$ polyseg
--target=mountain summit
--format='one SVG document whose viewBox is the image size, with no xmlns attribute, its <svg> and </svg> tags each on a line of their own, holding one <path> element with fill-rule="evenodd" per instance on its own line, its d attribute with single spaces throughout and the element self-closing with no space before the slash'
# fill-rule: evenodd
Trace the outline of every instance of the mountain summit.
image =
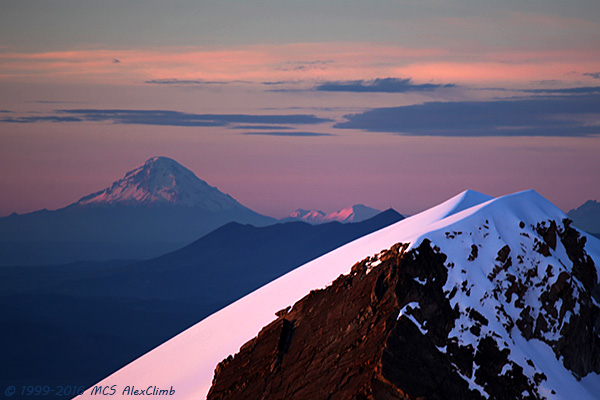
<svg viewBox="0 0 600 400">
<path fill-rule="evenodd" d="M 270 398 L 455 399 L 597 399 L 600 388 L 600 285 L 598 281 L 600 258 L 600 241 L 575 230 L 563 212 L 532 190 L 493 199 L 469 190 L 437 206 L 340 247 L 288 273 L 198 323 L 99 383 L 104 386 L 177 387 L 178 399 L 199 399 Z M 90 391 L 81 398 L 92 399 Z"/>
<path fill-rule="evenodd" d="M 53 211 L 43 210 L 21 215 L 13 215 L 0 219 L 0 265 L 39 264 L 57 264 L 83 260 L 96 261 L 115 259 L 145 259 L 158 256 L 186 245 L 224 224 L 235 221 L 240 223 L 263 226 L 278 222 L 274 219 L 260 214 L 244 206 L 228 195 L 211 186 L 174 160 L 166 157 L 153 157 L 115 182 L 109 187 L 84 197 L 67 207 Z"/>
<path fill-rule="evenodd" d="M 127 172 L 124 178 L 114 182 L 110 187 L 82 198 L 75 204 L 79 206 L 96 205 L 158 206 L 163 205 L 177 205 L 191 207 L 198 207 L 212 211 L 239 209 L 244 207 L 230 196 L 221 192 L 196 176 L 193 172 L 170 158 L 164 157 L 152 157 L 141 166 L 131 171 Z"/>
</svg>

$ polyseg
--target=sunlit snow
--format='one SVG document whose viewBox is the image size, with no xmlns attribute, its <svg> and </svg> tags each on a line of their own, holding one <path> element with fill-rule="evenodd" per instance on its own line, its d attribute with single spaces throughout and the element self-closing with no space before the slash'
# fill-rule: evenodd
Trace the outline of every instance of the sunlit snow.
<svg viewBox="0 0 600 400">
<path fill-rule="evenodd" d="M 345 245 L 288 273 L 212 315 L 103 380 L 98 385 L 117 385 L 117 394 L 127 385 L 173 387 L 176 391 L 176 399 L 200 399 L 205 397 L 211 385 L 215 367 L 221 360 L 237 352 L 241 345 L 256 335 L 262 327 L 275 319 L 275 312 L 292 305 L 312 290 L 325 287 L 341 274 L 347 274 L 354 263 L 378 253 L 399 242 L 410 243 L 410 247 L 416 247 L 426 237 L 447 256 L 448 278 L 444 290 L 449 292 L 455 287 L 460 288 L 451 301 L 452 306 L 457 305 L 463 311 L 449 337 L 456 336 L 461 343 L 471 343 L 475 346 L 478 338 L 470 333 L 467 327 L 473 321 L 467 321 L 463 313 L 468 308 L 475 309 L 489 321 L 488 326 L 482 326 L 482 333 L 493 333 L 511 349 L 509 359 L 525 366 L 524 374 L 530 376 L 535 371 L 525 361 L 529 360 L 549 377 L 540 387 L 543 395 L 550 399 L 597 399 L 600 386 L 600 376 L 592 373 L 579 382 L 556 358 L 551 348 L 539 340 L 525 340 L 515 329 L 508 330 L 497 308 L 501 302 L 492 296 L 497 285 L 503 285 L 504 275 L 490 280 L 498 250 L 509 244 L 515 270 L 539 264 L 537 276 L 532 273 L 532 283 L 527 300 L 535 307 L 540 288 L 534 287 L 550 263 L 558 270 L 572 265 L 560 244 L 548 259 L 532 250 L 535 233 L 533 228 L 538 222 L 552 220 L 559 222 L 566 218 L 565 214 L 534 191 L 527 191 L 494 199 L 474 191 L 465 191 L 444 203 Z M 589 237 L 586 249 L 597 265 L 600 265 L 600 240 Z M 506 314 L 514 318 L 517 311 L 514 297 L 505 309 Z M 472 379 L 467 379 L 472 388 L 484 392 Z M 469 259 L 473 245 L 478 249 L 477 257 Z M 88 391 L 79 398 L 91 399 L 96 397 Z M 517 255 L 527 259 L 522 266 L 517 261 Z M 399 314 L 411 314 L 407 305 Z M 371 269 L 380 263 L 374 257 Z M 525 228 L 519 228 L 521 222 L 525 222 Z M 419 304 L 410 304 L 412 309 Z"/>
</svg>

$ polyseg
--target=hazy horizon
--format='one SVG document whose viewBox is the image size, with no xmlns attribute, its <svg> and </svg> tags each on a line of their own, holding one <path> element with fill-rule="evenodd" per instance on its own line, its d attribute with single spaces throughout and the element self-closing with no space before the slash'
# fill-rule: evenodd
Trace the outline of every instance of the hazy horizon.
<svg viewBox="0 0 600 400">
<path fill-rule="evenodd" d="M 315 208 L 304 208 L 306 210 L 316 210 L 325 212 L 327 214 L 339 211 L 346 208 L 361 204 L 371 208 L 370 204 L 364 204 L 354 202 L 356 203 L 349 203 L 345 206 L 334 209 L 325 209 L 317 207 Z M 272 215 L 264 214 L 264 215 L 278 219 L 289 217 L 292 212 L 302 209 L 302 206 L 292 210 L 282 215 Z M 430 208 L 437 204 L 434 204 L 410 213 L 406 212 L 399 212 L 405 217 L 416 214 L 422 211 L 425 211 Z M 54 209 L 49 209 L 50 211 L 63 208 L 79 201 L 80 199 L 94 193 L 87 193 L 81 196 L 65 205 Z M 386 207 L 381 207 L 378 209 L 382 212 L 390 208 L 400 211 L 393 206 Z M 457 195 L 462 192 L 466 190 L 473 190 L 467 188 L 462 191 L 454 194 Z M 42 209 L 33 210 L 33 212 L 42 210 L 47 209 L 46 207 Z M 0 215 L 0 218 L 13 214 L 13 213 L 5 215 Z M 455 196 L 453 195 L 441 201 L 447 200 Z M 110 188 L 112 186 L 107 184 L 106 188 Z M 236 200 L 243 204 L 243 202 L 236 198 Z M 566 213 L 571 210 L 562 210 Z M 21 214 L 26 214 L 30 212 L 20 213 Z M 504 195 L 512 194 L 510 193 L 505 193 Z M 142 164 L 138 165 L 139 168 Z M 126 176 L 125 172 L 123 175 Z M 105 189 L 103 186 L 102 190 Z M 132 171 L 127 171 L 128 173 Z M 196 176 L 198 175 L 194 173 Z M 115 182 L 111 182 L 111 184 L 113 183 Z M 211 182 L 206 182 L 209 183 Z M 213 186 L 215 185 L 210 185 Z M 228 194 L 230 193 L 225 193 Z M 488 193 L 483 193 L 486 194 Z M 595 199 L 590 199 L 593 200 Z"/>
</svg>

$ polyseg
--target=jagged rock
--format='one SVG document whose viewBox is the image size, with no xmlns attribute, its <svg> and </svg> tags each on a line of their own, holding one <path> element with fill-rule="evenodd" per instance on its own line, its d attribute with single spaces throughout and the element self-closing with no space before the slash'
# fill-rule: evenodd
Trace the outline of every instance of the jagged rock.
<svg viewBox="0 0 600 400">
<path fill-rule="evenodd" d="M 475 381 L 485 387 L 487 392 L 494 394 L 493 398 L 504 399 L 540 399 L 541 397 L 523 374 L 522 367 L 516 365 L 508 360 L 509 350 L 505 349 L 500 350 L 495 340 L 492 337 L 488 336 L 480 340 L 474 360 L 479 366 L 475 374 Z M 506 374 L 501 373 L 507 363 L 511 366 Z"/>
<path fill-rule="evenodd" d="M 470 297 L 472 284 L 466 280 L 444 292 L 449 268 L 457 267 L 452 263 L 444 264 L 447 257 L 425 239 L 419 247 L 407 252 L 407 244 L 397 244 L 388 250 L 355 264 L 348 275 L 342 275 L 326 289 L 314 291 L 293 306 L 277 313 L 278 319 L 263 329 L 256 338 L 246 344 L 235 357 L 226 359 L 217 368 L 209 399 L 251 398 L 288 399 L 482 399 L 481 392 L 472 389 L 470 378 L 493 399 L 542 399 L 537 387 L 548 378 L 529 361 L 526 368 L 534 368 L 527 377 L 522 366 L 509 359 L 510 349 L 498 342 L 488 327 L 490 320 L 470 306 L 461 313 L 457 303 L 453 308 L 450 303 L 460 289 L 464 296 Z M 489 296 L 502 301 L 496 306 L 499 320 L 508 333 L 516 326 L 525 340 L 538 339 L 549 345 L 564 364 L 577 378 L 592 372 L 600 372 L 600 310 L 592 301 L 593 291 L 597 286 L 595 265 L 584 249 L 585 241 L 565 220 L 563 229 L 553 220 L 536 225 L 537 238 L 529 238 L 533 249 L 548 258 L 556 249 L 560 240 L 574 266 L 572 274 L 547 264 L 543 277 L 539 273 L 538 262 L 525 266 L 524 254 L 519 254 L 519 267 L 512 266 L 511 249 L 507 244 L 498 251 L 495 265 L 488 278 L 496 287 Z M 476 338 L 475 346 L 462 343 L 451 335 L 460 317 L 462 322 L 458 328 Z M 525 301 L 532 286 L 542 288 L 538 310 Z M 501 302 L 521 311 L 513 320 Z M 473 243 L 468 262 L 478 258 L 478 246 Z M 446 239 L 454 239 L 463 232 L 446 232 Z"/>
<path fill-rule="evenodd" d="M 473 261 L 477 258 L 478 254 L 478 248 L 476 245 L 472 245 L 471 248 L 471 252 L 468 258 L 469 261 Z"/>
<path fill-rule="evenodd" d="M 549 223 L 547 227 L 544 220 L 536 226 L 536 231 L 541 235 L 544 242 L 547 246 L 553 250 L 557 249 L 556 248 L 557 240 L 557 226 L 556 222 L 552 220 Z"/>
<path fill-rule="evenodd" d="M 505 263 L 511 250 L 509 246 L 507 245 L 503 246 L 498 252 L 498 254 L 496 260 L 502 262 L 500 263 Z"/>
<path fill-rule="evenodd" d="M 554 267 L 548 264 L 544 276 L 538 286 L 547 287 L 539 296 L 541 306 L 538 315 L 529 305 L 523 309 L 516 324 L 523 336 L 528 340 L 535 338 L 548 344 L 554 351 L 558 359 L 562 357 L 564 365 L 578 378 L 585 376 L 591 372 L 600 373 L 600 309 L 591 298 L 596 298 L 600 292 L 595 265 L 592 259 L 585 251 L 586 237 L 580 237 L 578 232 L 570 226 L 570 221 L 565 219 L 561 229 L 555 221 L 539 222 L 535 228 L 542 240 L 535 238 L 534 250 L 547 257 L 550 253 L 550 249 L 556 250 L 559 238 L 573 264 L 572 272 L 560 271 L 553 283 L 549 284 L 555 276 Z M 508 274 L 507 279 L 510 283 L 506 291 L 506 300 L 510 303 L 513 293 L 519 297 L 515 302 L 516 307 L 524 305 L 520 301 L 527 291 L 529 281 L 538 275 L 537 265 L 525 272 L 526 281 L 524 285 L 520 279 Z M 553 339 L 545 334 L 551 332 L 558 335 Z M 503 256 L 496 259 L 506 258 L 506 251 L 503 251 Z"/>
<path fill-rule="evenodd" d="M 258 336 L 242 347 L 239 353 L 219 363 L 208 399 L 382 399 L 483 399 L 479 392 L 471 389 L 465 377 L 472 378 L 475 370 L 475 380 L 497 399 L 540 399 L 535 386 L 523 373 L 519 366 L 511 364 L 508 372 L 503 373 L 509 350 L 500 350 L 494 338 L 487 336 L 480 341 L 476 351 L 471 345 L 463 346 L 448 337 L 459 315 L 458 310 L 451 307 L 443 288 L 447 279 L 446 256 L 433 250 L 425 239 L 417 249 L 406 252 L 406 246 L 398 244 L 380 255 L 381 264 L 372 270 L 370 258 L 354 265 L 350 274 L 341 276 L 325 289 L 312 292 L 289 309 L 278 312 L 278 319 L 265 327 Z M 470 308 L 468 314 L 475 330 L 490 324 L 486 317 Z"/>
<path fill-rule="evenodd" d="M 600 302 L 600 285 L 598 281 L 597 270 L 593 260 L 585 251 L 586 236 L 580 237 L 579 232 L 570 226 L 571 222 L 568 218 L 563 221 L 564 226 L 564 230 L 559 232 L 560 239 L 566 250 L 569 258 L 573 263 L 573 274 L 582 282 L 586 289 L 590 291 L 597 302 Z"/>
</svg>

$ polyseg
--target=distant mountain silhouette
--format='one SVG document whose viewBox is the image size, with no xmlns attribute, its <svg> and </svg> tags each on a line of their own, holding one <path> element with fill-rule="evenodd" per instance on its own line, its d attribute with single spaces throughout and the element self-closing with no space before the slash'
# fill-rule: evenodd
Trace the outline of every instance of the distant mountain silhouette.
<svg viewBox="0 0 600 400">
<path fill-rule="evenodd" d="M 346 224 L 335 222 L 317 225 L 301 222 L 281 223 L 264 227 L 256 227 L 233 222 L 221 227 L 179 250 L 151 260 L 129 264 L 124 262 L 96 263 L 82 263 L 50 267 L 0 267 L 0 326 L 6 327 L 0 357 L 3 361 L 0 383 L 13 384 L 14 379 L 23 379 L 20 383 L 66 381 L 88 386 L 214 312 L 268 282 L 305 263 L 344 244 L 403 219 L 401 215 L 390 209 L 366 221 Z"/>
<path fill-rule="evenodd" d="M 153 157 L 104 190 L 91 194 L 64 208 L 53 211 L 42 210 L 22 215 L 14 214 L 0 219 L 0 265 L 43 265 L 65 263 L 83 260 L 139 259 L 152 258 L 181 247 L 224 224 L 233 221 L 261 226 L 276 223 L 275 219 L 261 215 L 244 206 L 228 195 L 211 186 L 174 160 L 164 157 Z"/>
<path fill-rule="evenodd" d="M 567 214 L 573 221 L 574 225 L 581 229 L 598 237 L 600 237 L 600 202 L 593 200 L 589 200 L 577 208 L 569 211 Z"/>
</svg>

